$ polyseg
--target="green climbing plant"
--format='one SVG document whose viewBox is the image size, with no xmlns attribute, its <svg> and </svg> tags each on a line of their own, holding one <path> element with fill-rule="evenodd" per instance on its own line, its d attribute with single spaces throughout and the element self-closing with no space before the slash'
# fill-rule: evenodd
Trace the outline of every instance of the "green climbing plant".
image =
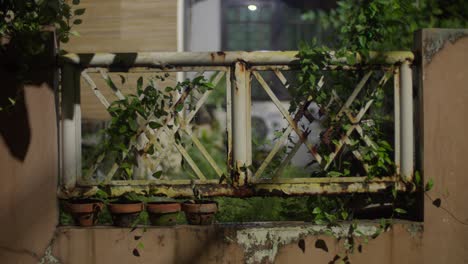
<svg viewBox="0 0 468 264">
<path fill-rule="evenodd" d="M 18 82 L 23 84 L 31 81 L 29 75 L 31 67 L 44 59 L 42 55 L 46 54 L 47 47 L 51 42 L 51 33 L 53 30 L 58 41 L 64 43 L 68 42 L 71 36 L 79 36 L 78 32 L 71 28 L 82 23 L 81 16 L 85 13 L 85 9 L 79 7 L 80 0 L 74 0 L 70 1 L 62 0 L 0 0 L 0 56 L 3 62 L 2 64 L 3 70 L 14 74 Z M 23 92 L 22 85 L 17 85 L 18 87 L 15 92 L 0 101 L 0 111 L 10 112 L 16 106 L 18 101 L 23 99 Z"/>
<path fill-rule="evenodd" d="M 369 87 L 376 87 L 357 97 L 355 108 L 348 107 L 347 111 L 356 116 L 356 111 L 369 101 L 373 101 L 373 109 L 360 124 L 364 134 L 374 143 L 366 144 L 360 139 L 351 140 L 342 147 L 340 140 L 352 124 L 345 114 L 341 111 L 343 103 L 351 94 L 354 88 L 351 84 L 357 84 L 371 70 L 366 63 L 370 61 L 370 51 L 381 51 L 405 49 L 411 46 L 412 33 L 416 27 L 424 25 L 424 18 L 429 12 L 425 9 L 426 14 L 415 14 L 431 1 L 423 1 L 422 7 L 414 5 L 410 1 L 390 0 L 361 0 L 357 1 L 343 0 L 338 2 L 338 8 L 327 14 L 321 12 L 306 15 L 318 17 L 338 32 L 333 48 L 314 43 L 301 45 L 298 56 L 300 71 L 298 76 L 299 84 L 292 92 L 293 99 L 289 109 L 291 114 L 307 111 L 310 104 L 315 103 L 319 110 L 317 121 L 325 128 L 315 149 L 324 158 L 320 165 L 322 169 L 316 176 L 342 177 L 360 175 L 365 171 L 368 178 L 391 175 L 395 174 L 395 165 L 392 159 L 393 150 L 390 137 L 386 135 L 387 125 L 393 121 L 390 115 L 386 114 L 392 94 L 388 94 L 390 82 L 386 84 L 378 81 L 383 77 L 391 77 L 394 69 L 383 70 L 368 79 Z M 325 232 L 332 233 L 333 227 L 342 226 L 344 221 L 350 223 L 348 232 L 340 236 L 344 241 L 344 251 L 333 259 L 332 263 L 349 263 L 349 255 L 357 249 L 362 251 L 362 244 L 358 243 L 356 237 L 361 237 L 366 241 L 373 239 L 390 228 L 394 218 L 407 215 L 409 206 L 414 203 L 415 197 L 407 194 L 399 194 L 395 185 L 386 192 L 384 198 L 371 195 L 365 196 L 354 194 L 343 196 L 321 196 L 309 198 L 312 221 L 326 227 Z M 387 205 L 390 214 L 380 220 L 380 224 L 373 234 L 362 234 L 357 227 L 356 216 L 358 209 L 370 204 Z M 362 157 L 360 161 L 366 168 L 356 168 L 356 161 L 352 157 L 353 151 L 358 151 Z M 425 188 L 421 187 L 421 176 L 416 172 L 414 184 L 421 190 L 431 188 L 431 182 Z M 332 162 L 331 155 L 338 147 L 342 148 Z"/>
<path fill-rule="evenodd" d="M 184 97 L 176 97 L 174 92 L 188 94 L 193 90 L 196 89 L 203 93 L 214 88 L 213 85 L 202 76 L 197 77 L 192 80 L 187 79 L 183 82 L 179 82 L 173 87 L 169 86 L 163 89 L 158 88 L 156 81 L 159 80 L 164 81 L 170 74 L 166 74 L 162 76 L 157 75 L 146 84 L 144 82 L 143 77 L 138 78 L 136 85 L 136 94 L 132 94 L 124 95 L 122 99 L 112 102 L 108 109 L 111 119 L 109 125 L 101 132 L 103 136 L 103 140 L 99 146 L 92 160 L 97 160 L 97 164 L 101 163 L 104 159 L 110 159 L 114 163 L 119 165 L 114 177 L 118 179 L 130 179 L 134 174 L 135 168 L 139 166 L 138 157 L 143 155 L 156 156 L 158 151 L 155 143 L 159 142 L 159 138 L 155 138 L 150 131 L 155 131 L 166 127 L 170 129 L 178 124 L 178 113 L 186 109 L 190 109 L 194 107 L 190 103 L 186 104 Z M 111 78 L 107 77 L 106 81 L 109 87 L 115 91 L 119 90 Z M 176 142 L 183 144 L 182 136 L 179 131 L 175 131 L 174 138 Z M 162 176 L 163 172 L 155 169 L 152 173 L 152 177 L 159 178 Z M 122 85 L 126 82 L 126 78 L 120 75 Z M 145 142 L 141 143 L 142 138 Z"/>
<path fill-rule="evenodd" d="M 43 40 L 47 38 L 47 32 L 44 31 L 48 27 L 52 27 L 56 32 L 58 40 L 62 42 L 68 42 L 71 35 L 78 35 L 78 32 L 72 30 L 73 25 L 78 25 L 82 23 L 81 17 L 85 12 L 85 8 L 79 8 L 80 0 L 64 1 L 66 0 L 0 0 L 0 35 L 3 39 L 1 47 L 3 49 L 12 43 L 24 53 L 28 55 L 34 55 L 43 52 L 45 47 Z"/>
</svg>

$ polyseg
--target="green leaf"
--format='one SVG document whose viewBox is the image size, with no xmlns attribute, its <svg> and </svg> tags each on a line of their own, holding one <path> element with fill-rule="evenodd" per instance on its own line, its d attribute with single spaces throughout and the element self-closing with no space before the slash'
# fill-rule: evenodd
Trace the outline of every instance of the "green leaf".
<svg viewBox="0 0 468 264">
<path fill-rule="evenodd" d="M 154 154 L 154 147 L 153 146 L 149 148 L 147 152 L 147 154 L 152 155 Z"/>
<path fill-rule="evenodd" d="M 137 90 L 142 90 L 143 84 L 143 77 L 139 77 L 137 81 Z"/>
<path fill-rule="evenodd" d="M 400 208 L 396 208 L 393 210 L 397 213 L 401 214 L 405 214 L 408 212 L 405 210 Z"/>
<path fill-rule="evenodd" d="M 356 58 L 354 54 L 350 54 L 346 56 L 347 63 L 350 65 L 354 65 L 356 62 Z"/>
<path fill-rule="evenodd" d="M 161 176 L 163 172 L 162 171 L 158 171 L 154 173 L 153 176 L 154 177 L 159 179 Z"/>
<path fill-rule="evenodd" d="M 130 128 L 132 131 L 136 131 L 138 129 L 138 125 L 136 121 L 137 120 L 132 119 L 130 121 L 129 119 L 129 124 Z"/>
<path fill-rule="evenodd" d="M 77 19 L 73 21 L 73 24 L 77 25 L 82 24 L 83 21 L 81 19 Z"/>
<path fill-rule="evenodd" d="M 335 171 L 331 171 L 326 174 L 330 177 L 338 177 L 344 175 L 340 172 Z"/>
<path fill-rule="evenodd" d="M 204 76 L 202 75 L 203 76 L 199 76 L 193 79 L 192 82 L 195 84 L 199 84 L 203 79 L 204 81 Z"/>
<path fill-rule="evenodd" d="M 309 82 L 314 85 L 315 85 L 316 77 L 314 75 L 310 75 L 309 78 Z"/>
<path fill-rule="evenodd" d="M 395 200 L 397 197 L 397 191 L 396 187 L 393 187 L 392 190 L 392 195 Z"/>
<path fill-rule="evenodd" d="M 322 213 L 322 211 L 320 207 L 315 207 L 313 211 L 312 210 L 312 214 L 318 214 Z"/>
<path fill-rule="evenodd" d="M 426 192 L 431 190 L 433 188 L 434 182 L 433 184 L 433 179 L 429 179 L 425 186 L 425 190 Z"/>
<path fill-rule="evenodd" d="M 159 123 L 157 122 L 151 122 L 147 125 L 151 126 L 149 127 L 153 129 L 157 129 L 163 126 Z"/>
<path fill-rule="evenodd" d="M 366 41 L 365 37 L 361 36 L 359 37 L 358 38 L 359 44 L 363 47 L 367 46 L 366 45 Z"/>
<path fill-rule="evenodd" d="M 421 176 L 418 170 L 417 172 L 416 170 L 415 175 L 415 183 L 418 188 L 420 187 L 418 186 L 421 186 L 422 181 Z"/>
<path fill-rule="evenodd" d="M 74 30 L 72 30 L 68 33 L 70 33 L 70 35 L 78 37 L 82 36 L 80 34 L 80 33 Z"/>
<path fill-rule="evenodd" d="M 137 245 L 137 248 L 142 249 L 144 249 L 144 244 L 141 242 L 140 241 Z"/>
<path fill-rule="evenodd" d="M 81 9 L 76 9 L 74 12 L 75 15 L 80 16 L 78 15 L 83 15 L 84 14 L 86 9 L 84 8 L 79 8 Z"/>
<path fill-rule="evenodd" d="M 175 109 L 178 113 L 179 112 L 184 108 L 184 104 L 182 103 L 181 103 L 177 105 Z"/>
<path fill-rule="evenodd" d="M 79 5 L 80 4 L 80 0 L 73 0 L 72 3 L 74 5 Z"/>
<path fill-rule="evenodd" d="M 346 211 L 342 211 L 341 214 L 341 216 L 343 220 L 347 220 L 349 215 L 348 214 Z"/>
<path fill-rule="evenodd" d="M 208 87 L 208 90 L 213 90 L 215 88 L 214 84 L 210 82 L 206 82 L 205 84 L 204 82 L 204 85 L 207 89 Z"/>
</svg>

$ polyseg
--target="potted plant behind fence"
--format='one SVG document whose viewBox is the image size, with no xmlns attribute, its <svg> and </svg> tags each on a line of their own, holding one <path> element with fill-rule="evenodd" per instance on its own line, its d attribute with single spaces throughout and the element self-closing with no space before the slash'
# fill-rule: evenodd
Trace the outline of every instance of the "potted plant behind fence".
<svg viewBox="0 0 468 264">
<path fill-rule="evenodd" d="M 192 187 L 193 193 L 195 200 L 191 200 L 187 201 L 182 204 L 182 208 L 186 216 L 187 222 L 191 225 L 209 225 L 213 224 L 215 219 L 215 215 L 218 210 L 218 205 L 216 201 L 208 200 L 203 199 L 201 192 L 194 182 L 192 182 Z"/>
<path fill-rule="evenodd" d="M 109 125 L 104 131 L 104 140 L 98 147 L 96 155 L 97 160 L 111 159 L 118 167 L 112 179 L 126 180 L 135 179 L 145 180 L 150 179 L 159 179 L 163 173 L 160 167 L 154 166 L 154 160 L 159 156 L 155 144 L 161 140 L 157 135 L 159 129 L 171 129 L 175 124 L 175 116 L 184 109 L 184 100 L 175 96 L 174 92 L 186 91 L 186 94 L 193 89 L 213 89 L 212 84 L 206 81 L 203 76 L 181 82 L 174 87 L 167 87 L 161 91 L 156 85 L 155 80 L 164 80 L 167 74 L 163 77 L 157 76 L 144 87 L 142 77 L 138 78 L 136 86 L 136 94 L 130 94 L 119 100 L 115 101 L 109 106 L 108 110 L 112 118 Z M 149 203 L 148 208 L 151 222 L 156 225 L 168 225 L 175 224 L 177 214 L 180 210 L 180 204 L 166 202 L 164 203 Z M 135 201 L 131 195 L 118 199 L 119 203 L 113 202 L 109 204 L 110 212 L 121 216 L 127 214 L 128 218 L 135 218 L 136 213 L 143 209 L 142 203 Z M 127 226 L 131 220 L 121 220 L 113 217 L 114 223 L 120 226 Z M 110 77 L 106 78 L 107 84 L 114 90 L 118 89 Z M 175 141 L 180 140 L 180 135 L 175 131 Z M 121 83 L 125 83 L 125 78 L 121 75 Z"/>
<path fill-rule="evenodd" d="M 163 201 L 159 202 L 148 202 L 146 205 L 146 209 L 149 215 L 149 219 L 152 225 L 159 226 L 171 226 L 177 224 L 177 218 L 181 209 L 180 203 L 173 201 Z"/>
<path fill-rule="evenodd" d="M 84 197 L 72 198 L 68 200 L 64 201 L 63 205 L 66 212 L 70 213 L 75 223 L 76 224 L 83 227 L 88 227 L 97 224 L 99 215 L 101 214 L 109 200 L 106 192 L 100 189 L 97 189 L 96 193 L 89 197 Z"/>
<path fill-rule="evenodd" d="M 138 222 L 140 215 L 144 208 L 144 204 L 140 196 L 132 192 L 123 195 L 114 200 L 109 202 L 108 207 L 112 217 L 113 225 L 121 227 L 132 227 L 139 223 Z"/>
<path fill-rule="evenodd" d="M 76 224 L 83 227 L 87 227 L 95 225 L 97 222 L 99 213 L 102 211 L 104 204 L 101 200 L 90 198 L 84 198 L 82 199 L 71 199 L 66 202 L 66 209 L 71 215 Z"/>
</svg>

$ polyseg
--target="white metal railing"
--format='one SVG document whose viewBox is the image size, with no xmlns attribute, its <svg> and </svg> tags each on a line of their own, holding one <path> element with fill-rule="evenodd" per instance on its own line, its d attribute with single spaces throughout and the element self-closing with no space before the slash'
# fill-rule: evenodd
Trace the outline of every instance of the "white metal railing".
<svg viewBox="0 0 468 264">
<path fill-rule="evenodd" d="M 405 183 L 412 180 L 414 161 L 413 103 L 411 63 L 414 55 L 408 52 L 371 53 L 369 64 L 373 64 L 375 68 L 391 66 L 394 80 L 394 150 L 395 154 L 394 161 L 397 167 L 397 175 L 386 175 L 370 180 L 365 177 L 280 178 L 282 167 L 289 161 L 301 145 L 305 145 L 315 160 L 319 161 L 324 158 L 315 151 L 313 143 L 309 142 L 297 123 L 306 113 L 297 113 L 293 117 L 276 96 L 269 85 L 262 76 L 261 71 L 271 71 L 287 89 L 289 83 L 283 72 L 295 69 L 298 65 L 295 51 L 279 52 L 174 52 L 119 54 L 68 54 L 62 57 L 62 157 L 61 190 L 64 195 L 74 195 L 73 190 L 91 188 L 98 183 L 87 180 L 81 173 L 81 124 L 80 89 L 92 89 L 104 107 L 108 108 L 109 102 L 100 91 L 103 87 L 98 87 L 88 73 L 100 73 L 105 80 L 108 72 L 114 71 L 137 72 L 141 70 L 159 72 L 196 72 L 201 76 L 206 70 L 219 72 L 214 80 L 218 83 L 224 76 L 226 81 L 226 106 L 227 156 L 225 161 L 228 175 L 232 180 L 230 184 L 222 183 L 222 179 L 207 179 L 187 153 L 183 146 L 175 146 L 195 172 L 198 180 L 146 180 L 136 179 L 125 181 L 112 180 L 112 171 L 108 173 L 109 180 L 105 183 L 117 194 L 130 190 L 169 196 L 190 196 L 193 183 L 198 184 L 206 196 L 220 195 L 245 196 L 260 194 L 287 194 L 296 195 L 303 194 L 382 191 L 392 184 L 401 190 L 405 189 Z M 253 79 L 257 80 L 289 125 L 274 145 L 261 165 L 254 172 L 249 168 L 252 163 L 251 92 L 251 83 Z M 354 91 L 343 106 L 340 114 L 346 114 L 352 124 L 325 165 L 325 170 L 340 150 L 341 146 L 349 143 L 349 136 L 354 130 L 369 144 L 359 124 L 373 102 L 367 102 L 354 117 L 345 111 L 354 100 L 370 77 L 370 70 L 355 87 Z M 276 176 L 267 179 L 260 177 L 284 143 L 293 131 L 299 138 L 276 172 Z M 184 131 L 215 170 L 220 178 L 225 176 L 208 152 L 186 126 L 181 126 L 169 129 L 166 125 L 163 130 L 169 135 L 174 135 L 175 129 Z M 209 90 L 197 104 L 196 108 L 182 117 L 185 124 L 190 123 L 197 112 L 211 94 Z M 85 81 L 90 88 L 80 87 L 81 80 Z M 114 93 L 117 98 L 124 97 L 118 89 Z M 380 81 L 381 84 L 389 80 L 384 75 Z M 157 146 L 159 151 L 164 152 L 161 146 Z M 360 153 L 353 153 L 358 159 Z"/>
</svg>

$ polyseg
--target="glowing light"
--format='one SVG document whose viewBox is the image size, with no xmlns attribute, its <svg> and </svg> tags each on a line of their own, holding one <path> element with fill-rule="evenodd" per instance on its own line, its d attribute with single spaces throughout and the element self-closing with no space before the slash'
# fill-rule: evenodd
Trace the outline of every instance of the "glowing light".
<svg viewBox="0 0 468 264">
<path fill-rule="evenodd" d="M 250 5 L 248 5 L 248 9 L 251 11 L 256 11 L 257 10 L 257 6 L 252 4 Z"/>
</svg>

